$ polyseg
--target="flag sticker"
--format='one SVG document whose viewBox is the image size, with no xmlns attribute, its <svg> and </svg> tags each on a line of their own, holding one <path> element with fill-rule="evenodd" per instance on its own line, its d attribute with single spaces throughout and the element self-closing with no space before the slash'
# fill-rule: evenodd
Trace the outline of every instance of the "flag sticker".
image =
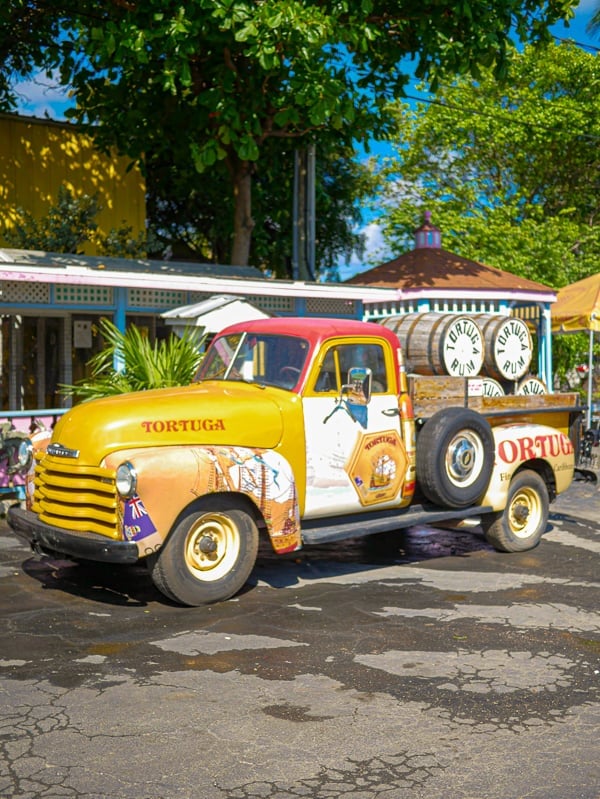
<svg viewBox="0 0 600 799">
<path fill-rule="evenodd" d="M 124 513 L 123 527 L 125 538 L 130 541 L 134 541 L 142 539 L 156 532 L 156 529 L 140 497 L 136 495 L 125 502 Z"/>
</svg>

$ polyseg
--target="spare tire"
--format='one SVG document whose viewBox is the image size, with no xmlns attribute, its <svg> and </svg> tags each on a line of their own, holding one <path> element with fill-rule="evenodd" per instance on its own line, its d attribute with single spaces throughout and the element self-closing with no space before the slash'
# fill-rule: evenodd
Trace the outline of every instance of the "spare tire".
<svg viewBox="0 0 600 799">
<path fill-rule="evenodd" d="M 451 407 L 437 412 L 428 420 L 418 434 L 416 450 L 416 466 L 417 480 L 424 495 L 431 501 L 442 506 L 461 508 L 474 504 L 484 493 L 490 481 L 494 465 L 495 445 L 491 427 L 485 418 L 470 408 Z"/>
</svg>

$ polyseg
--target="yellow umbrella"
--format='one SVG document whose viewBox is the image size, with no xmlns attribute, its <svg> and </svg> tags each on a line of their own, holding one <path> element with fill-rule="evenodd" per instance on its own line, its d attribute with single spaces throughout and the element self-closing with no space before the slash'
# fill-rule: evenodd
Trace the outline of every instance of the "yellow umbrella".
<svg viewBox="0 0 600 799">
<path fill-rule="evenodd" d="M 557 300 L 551 309 L 552 325 L 552 332 L 563 332 L 600 331 L 600 272 L 596 274 L 569 285 L 559 290 L 557 294 Z"/>
<path fill-rule="evenodd" d="M 594 333 L 600 330 L 600 272 L 564 287 L 557 292 L 557 301 L 551 309 L 552 327 L 552 333 L 571 333 L 589 331 L 588 395 L 587 427 L 591 427 L 592 405 L 593 353 Z"/>
</svg>

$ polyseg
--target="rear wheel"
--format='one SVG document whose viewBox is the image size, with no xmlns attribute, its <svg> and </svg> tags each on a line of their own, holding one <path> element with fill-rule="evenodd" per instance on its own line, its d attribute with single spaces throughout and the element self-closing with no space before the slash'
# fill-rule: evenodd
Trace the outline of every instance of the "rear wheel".
<svg viewBox="0 0 600 799">
<path fill-rule="evenodd" d="M 213 502 L 208 508 L 190 510 L 175 526 L 162 549 L 148 560 L 148 565 L 152 579 L 157 588 L 169 598 L 184 605 L 197 606 L 225 600 L 239 591 L 248 579 L 256 561 L 258 549 L 258 530 L 254 521 L 248 513 L 238 508 L 228 508 L 226 503 Z"/>
<path fill-rule="evenodd" d="M 512 479 L 505 509 L 500 513 L 486 515 L 481 522 L 487 541 L 500 551 L 511 552 L 525 551 L 534 548 L 539 542 L 547 527 L 549 508 L 549 496 L 547 486 L 539 474 L 531 470 L 524 470 L 517 473 Z"/>
</svg>

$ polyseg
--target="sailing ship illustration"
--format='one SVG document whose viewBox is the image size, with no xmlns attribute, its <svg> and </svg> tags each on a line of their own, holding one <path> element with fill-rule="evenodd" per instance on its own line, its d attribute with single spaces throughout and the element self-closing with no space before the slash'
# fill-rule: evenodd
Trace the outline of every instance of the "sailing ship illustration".
<svg viewBox="0 0 600 799">
<path fill-rule="evenodd" d="M 370 477 L 370 489 L 377 489 L 389 486 L 396 473 L 396 465 L 394 460 L 386 453 L 380 453 L 372 462 L 372 469 Z"/>
</svg>

